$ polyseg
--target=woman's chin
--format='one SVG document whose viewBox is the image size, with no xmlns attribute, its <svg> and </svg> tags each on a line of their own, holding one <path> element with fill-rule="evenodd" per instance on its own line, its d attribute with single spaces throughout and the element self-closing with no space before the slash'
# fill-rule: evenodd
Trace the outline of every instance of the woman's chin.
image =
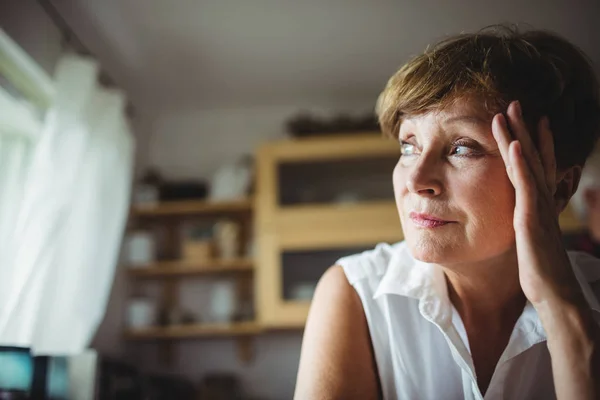
<svg viewBox="0 0 600 400">
<path fill-rule="evenodd" d="M 407 242 L 411 255 L 416 259 L 422 262 L 431 263 L 442 263 L 447 262 L 455 258 L 456 254 L 454 246 L 446 245 L 442 243 L 429 241 L 421 241 L 423 240 L 415 241 L 407 240 Z"/>
</svg>

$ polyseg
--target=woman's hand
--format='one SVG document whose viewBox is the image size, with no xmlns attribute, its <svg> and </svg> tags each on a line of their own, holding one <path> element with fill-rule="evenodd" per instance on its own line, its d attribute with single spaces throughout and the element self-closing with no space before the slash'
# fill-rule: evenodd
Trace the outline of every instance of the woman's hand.
<svg viewBox="0 0 600 400">
<path fill-rule="evenodd" d="M 559 205 L 555 203 L 556 181 L 557 172 L 552 134 L 546 117 L 542 118 L 538 125 L 538 146 L 537 149 L 523 119 L 520 104 L 515 101 L 510 104 L 507 113 L 507 118 L 501 114 L 495 115 L 492 125 L 492 131 L 506 166 L 508 176 L 515 189 L 514 227 L 515 231 L 520 283 L 524 294 L 535 307 L 545 302 L 553 302 L 557 300 L 571 301 L 578 297 L 580 290 L 562 242 L 562 236 L 558 223 Z"/>
<path fill-rule="evenodd" d="M 492 130 L 506 166 L 508 176 L 515 189 L 514 224 L 520 283 L 525 295 L 537 311 L 548 338 L 547 343 L 551 358 L 556 396 L 560 399 L 600 399 L 600 382 L 594 378 L 600 374 L 600 330 L 593 320 L 590 309 L 582 294 L 563 246 L 557 216 L 575 188 L 571 185 L 557 195 L 557 172 L 553 141 L 547 118 L 542 118 L 538 127 L 538 147 L 536 148 L 524 122 L 518 102 L 514 102 L 509 105 L 506 118 L 501 114 L 494 116 Z M 561 185 L 565 185 L 564 172 L 561 172 Z"/>
</svg>

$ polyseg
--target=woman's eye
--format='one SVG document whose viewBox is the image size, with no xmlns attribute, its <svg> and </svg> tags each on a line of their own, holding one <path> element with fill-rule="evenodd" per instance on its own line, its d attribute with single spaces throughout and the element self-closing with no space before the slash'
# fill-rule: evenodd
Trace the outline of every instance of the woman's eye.
<svg viewBox="0 0 600 400">
<path fill-rule="evenodd" d="M 475 155 L 476 151 L 472 148 L 467 146 L 461 145 L 457 145 L 452 147 L 450 154 L 452 155 L 461 156 L 468 156 Z"/>
<path fill-rule="evenodd" d="M 408 156 L 416 154 L 417 152 L 416 146 L 415 146 L 412 144 L 405 142 L 401 142 L 401 155 L 404 156 Z"/>
</svg>

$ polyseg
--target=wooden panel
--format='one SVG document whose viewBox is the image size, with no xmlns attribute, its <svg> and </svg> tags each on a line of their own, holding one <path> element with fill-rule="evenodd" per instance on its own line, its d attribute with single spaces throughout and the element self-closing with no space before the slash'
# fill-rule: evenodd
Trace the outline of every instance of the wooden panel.
<svg viewBox="0 0 600 400">
<path fill-rule="evenodd" d="M 357 134 L 357 135 L 322 137 L 318 137 L 307 139 L 286 140 L 284 141 L 271 143 L 264 146 L 264 151 L 270 152 L 278 162 L 287 161 L 296 161 L 327 160 L 334 161 L 340 159 L 356 158 L 377 157 L 388 155 L 399 155 L 399 147 L 395 140 L 384 138 L 379 134 Z"/>
<path fill-rule="evenodd" d="M 240 322 L 229 324 L 196 324 L 162 327 L 152 327 L 128 330 L 125 335 L 126 339 L 133 340 L 164 339 L 175 339 L 202 337 L 239 336 L 259 334 L 262 330 L 261 326 L 255 322 Z"/>
<path fill-rule="evenodd" d="M 280 246 L 286 250 L 319 249 L 338 247 L 348 247 L 372 244 L 374 245 L 380 242 L 396 242 L 402 240 L 403 236 L 395 203 L 390 201 L 383 201 L 345 205 L 333 205 L 299 206 L 287 207 L 276 212 L 275 223 L 275 228 Z"/>
<path fill-rule="evenodd" d="M 274 211 L 277 206 L 278 180 L 278 176 L 277 165 L 274 158 L 274 154 L 272 148 L 264 147 L 259 150 L 257 160 L 257 180 L 256 184 L 257 190 L 257 195 L 255 209 L 256 215 L 255 226 L 258 231 L 254 232 L 258 235 L 268 227 L 272 221 Z"/>
<path fill-rule="evenodd" d="M 165 202 L 154 205 L 140 206 L 142 205 L 135 206 L 132 210 L 133 215 L 139 217 L 154 217 L 165 216 L 188 215 L 215 215 L 237 213 L 246 213 L 251 211 L 253 207 L 253 199 L 243 199 L 235 201 L 221 201 L 217 202 L 203 201 L 181 201 Z"/>
<path fill-rule="evenodd" d="M 267 320 L 272 320 L 282 300 L 281 279 L 281 269 L 279 258 L 279 249 L 273 229 L 273 221 L 277 192 L 277 170 L 272 148 L 264 146 L 258 151 L 257 162 L 257 180 L 256 184 L 257 190 L 255 235 L 257 248 L 256 263 L 257 267 L 255 275 L 255 302 L 257 318 L 261 324 Z"/>
<path fill-rule="evenodd" d="M 277 313 L 283 300 L 282 277 L 281 263 L 278 244 L 274 234 L 270 232 L 265 231 L 260 234 L 258 239 L 259 249 L 259 262 L 255 277 L 255 295 L 257 319 L 262 324 L 266 321 L 273 321 L 274 317 Z"/>
<path fill-rule="evenodd" d="M 176 277 L 188 275 L 214 274 L 232 272 L 252 272 L 255 263 L 250 259 L 242 259 L 222 260 L 213 260 L 202 263 L 183 261 L 168 261 L 156 263 L 145 267 L 128 268 L 128 272 L 132 277 L 139 278 L 147 278 Z"/>
</svg>

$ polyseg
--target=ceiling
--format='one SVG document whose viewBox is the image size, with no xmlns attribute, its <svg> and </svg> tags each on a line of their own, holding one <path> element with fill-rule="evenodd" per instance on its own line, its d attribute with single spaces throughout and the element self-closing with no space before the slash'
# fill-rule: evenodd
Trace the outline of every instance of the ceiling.
<svg viewBox="0 0 600 400">
<path fill-rule="evenodd" d="M 53 0 L 54 4 L 79 37 L 100 60 L 110 75 L 127 90 L 136 106 L 151 109 L 192 108 L 204 109 L 358 101 L 374 99 L 388 77 L 409 56 L 423 50 L 427 44 L 448 34 L 474 30 L 498 22 L 527 22 L 535 27 L 555 30 L 580 45 L 596 62 L 600 62 L 600 0 L 555 0 L 535 1 L 513 0 L 395 0 L 254 0 L 79 0 L 67 1 Z"/>
</svg>

